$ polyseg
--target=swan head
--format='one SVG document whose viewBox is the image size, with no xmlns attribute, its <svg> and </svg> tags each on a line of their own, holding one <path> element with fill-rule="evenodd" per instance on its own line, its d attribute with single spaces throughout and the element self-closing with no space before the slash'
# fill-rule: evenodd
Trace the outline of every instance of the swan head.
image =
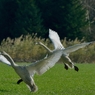
<svg viewBox="0 0 95 95">
<path fill-rule="evenodd" d="M 0 55 L 6 55 L 8 54 L 4 51 L 0 51 Z"/>
<path fill-rule="evenodd" d="M 27 85 L 30 91 L 32 92 L 36 92 L 38 89 L 38 87 L 34 84 L 32 85 Z"/>
<path fill-rule="evenodd" d="M 34 44 L 39 45 L 43 45 L 43 43 L 41 42 L 37 42 Z"/>
</svg>

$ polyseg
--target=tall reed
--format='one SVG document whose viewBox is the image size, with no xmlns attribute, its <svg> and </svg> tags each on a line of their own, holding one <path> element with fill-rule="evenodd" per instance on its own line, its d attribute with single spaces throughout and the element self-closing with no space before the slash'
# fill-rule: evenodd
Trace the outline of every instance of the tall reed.
<svg viewBox="0 0 95 95">
<path fill-rule="evenodd" d="M 9 53 L 16 62 L 32 62 L 40 59 L 44 57 L 46 57 L 44 56 L 48 53 L 47 52 L 44 48 L 39 45 L 36 45 L 36 42 L 40 42 L 39 41 L 43 43 L 47 46 L 52 49 L 54 48 L 50 40 L 48 39 L 44 39 L 40 37 L 37 37 L 36 34 L 32 34 L 32 36 L 28 34 L 29 35 L 23 36 L 23 35 L 18 38 L 12 39 L 8 37 L 5 41 L 5 39 L 1 42 L 0 51 L 4 50 L 5 51 Z M 70 57 L 74 62 L 79 63 L 94 63 L 95 61 L 95 44 L 91 44 L 93 45 L 90 45 L 82 49 L 77 50 L 77 51 L 70 54 Z M 83 40 L 81 40 L 81 41 L 76 38 L 74 41 L 70 40 L 67 41 L 65 37 L 62 41 L 61 39 L 61 41 L 64 47 L 66 47 L 76 44 L 83 42 L 85 41 Z"/>
</svg>

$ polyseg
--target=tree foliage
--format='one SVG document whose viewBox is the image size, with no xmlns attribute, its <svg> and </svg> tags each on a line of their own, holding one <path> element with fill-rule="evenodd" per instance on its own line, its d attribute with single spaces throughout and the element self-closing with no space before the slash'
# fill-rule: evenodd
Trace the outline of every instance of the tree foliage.
<svg viewBox="0 0 95 95">
<path fill-rule="evenodd" d="M 44 1 L 38 0 L 0 0 L 0 28 L 1 34 L 0 41 L 4 38 L 10 37 L 13 38 L 18 37 L 23 34 L 24 35 L 29 34 L 36 33 L 39 35 L 37 36 L 47 37 L 48 29 L 50 28 L 58 32 L 59 36 L 63 39 L 65 37 L 67 37 L 69 39 L 75 39 L 76 37 L 80 39 L 84 36 L 85 36 L 85 33 L 82 31 L 87 24 L 88 23 L 86 19 L 86 11 L 83 7 L 80 2 L 80 0 L 55 0 L 57 1 L 51 0 L 42 0 Z"/>
<path fill-rule="evenodd" d="M 16 2 L 12 0 L 6 0 L 8 1 L 4 0 L 0 0 L 0 34 L 1 32 L 0 37 L 0 41 L 4 38 L 9 37 L 7 36 L 11 36 L 10 30 L 13 25 L 14 25 L 15 18 L 15 14 L 17 11 L 17 7 L 16 9 L 17 5 L 17 2 Z"/>
<path fill-rule="evenodd" d="M 45 0 L 42 2 L 39 0 L 37 0 L 37 3 L 42 12 L 42 16 L 44 20 L 44 24 L 46 28 L 50 28 L 58 32 L 61 38 L 66 37 L 70 39 L 75 39 L 76 37 L 80 39 L 82 39 L 83 36 L 85 36 L 83 31 L 82 30 L 88 23 L 88 21 L 86 19 L 86 11 L 83 7 L 80 2 L 80 0 L 55 0 L 57 1 L 51 0 Z"/>
<path fill-rule="evenodd" d="M 8 36 L 12 38 L 18 37 L 23 34 L 24 35 L 28 34 L 28 33 L 32 34 L 33 33 L 39 33 L 37 34 L 41 35 L 43 34 L 39 34 L 43 31 L 44 31 L 44 29 L 41 23 L 42 23 L 42 20 L 40 16 L 41 16 L 40 13 L 40 12 L 36 5 L 35 6 L 35 1 L 33 0 L 6 0 L 8 1 L 4 0 L 1 0 L 0 3 L 1 6 L 0 11 L 0 31 L 2 31 L 2 38 L 0 39 L 4 38 L 8 37 Z"/>
</svg>

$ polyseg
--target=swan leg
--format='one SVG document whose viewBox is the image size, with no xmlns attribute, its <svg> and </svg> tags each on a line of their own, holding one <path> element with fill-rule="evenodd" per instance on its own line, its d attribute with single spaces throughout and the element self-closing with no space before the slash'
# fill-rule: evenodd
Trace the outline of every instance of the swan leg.
<svg viewBox="0 0 95 95">
<path fill-rule="evenodd" d="M 78 72 L 79 70 L 80 69 L 76 66 L 74 66 L 74 70 Z"/>
<path fill-rule="evenodd" d="M 80 69 L 76 66 L 74 66 L 74 70 L 78 72 L 79 70 Z M 64 64 L 64 67 L 67 71 L 69 69 L 68 65 Z"/>
<path fill-rule="evenodd" d="M 24 80 L 21 79 L 20 78 L 17 82 L 17 84 L 19 84 Z"/>
</svg>

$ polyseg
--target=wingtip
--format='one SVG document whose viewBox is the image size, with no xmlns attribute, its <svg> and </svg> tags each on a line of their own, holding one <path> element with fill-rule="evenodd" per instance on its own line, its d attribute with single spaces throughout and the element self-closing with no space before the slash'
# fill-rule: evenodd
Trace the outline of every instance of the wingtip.
<svg viewBox="0 0 95 95">
<path fill-rule="evenodd" d="M 49 29 L 49 33 L 53 32 L 53 30 L 51 29 Z"/>
<path fill-rule="evenodd" d="M 57 34 L 57 32 L 51 29 L 49 29 L 49 35 L 53 35 Z"/>
<path fill-rule="evenodd" d="M 90 42 L 93 43 L 95 43 L 95 41 Z"/>
<path fill-rule="evenodd" d="M 95 43 L 95 41 L 92 41 L 88 43 L 90 44 L 88 45 L 93 44 Z"/>
</svg>

